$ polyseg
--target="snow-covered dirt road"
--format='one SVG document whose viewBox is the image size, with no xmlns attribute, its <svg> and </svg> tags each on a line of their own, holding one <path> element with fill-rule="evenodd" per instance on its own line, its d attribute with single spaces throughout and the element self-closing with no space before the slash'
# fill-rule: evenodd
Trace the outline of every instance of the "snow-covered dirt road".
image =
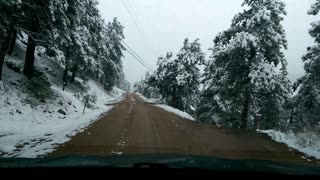
<svg viewBox="0 0 320 180">
<path fill-rule="evenodd" d="M 188 120 L 174 114 L 145 101 L 137 95 L 131 94 L 127 94 L 126 99 L 111 111 L 104 117 L 94 123 L 83 132 L 76 135 L 68 142 L 56 149 L 58 150 L 48 155 L 50 156 L 82 154 L 80 155 L 110 155 L 133 154 L 175 154 L 223 157 L 239 159 L 257 159 L 279 161 L 301 164 L 318 164 L 313 160 L 302 159 L 303 155 L 289 148 L 286 145 L 277 143 L 271 140 L 267 135 L 254 132 L 235 129 L 227 129 L 219 128 L 213 125 L 204 124 Z"/>
</svg>

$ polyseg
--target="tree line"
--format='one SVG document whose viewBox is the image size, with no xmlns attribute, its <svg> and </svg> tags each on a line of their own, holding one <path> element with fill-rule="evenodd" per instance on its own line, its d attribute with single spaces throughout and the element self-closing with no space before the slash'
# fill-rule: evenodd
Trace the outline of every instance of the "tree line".
<svg viewBox="0 0 320 180">
<path fill-rule="evenodd" d="M 244 0 L 243 5 L 246 9 L 235 15 L 229 28 L 217 35 L 214 39 L 214 46 L 210 49 L 211 55 L 209 60 L 205 60 L 205 56 L 197 39 L 193 41 L 185 40 L 182 49 L 175 55 L 168 53 L 164 56 L 159 57 L 157 70 L 151 74 L 147 74 L 145 79 L 135 84 L 135 90 L 148 97 L 156 97 L 171 106 L 194 115 L 198 121 L 222 125 L 226 127 L 249 129 L 270 129 L 275 128 L 285 130 L 289 129 L 294 130 L 315 129 L 319 127 L 320 119 L 319 111 L 320 105 L 320 22 L 312 23 L 310 34 L 315 40 L 315 44 L 307 49 L 307 53 L 303 58 L 306 74 L 295 82 L 290 82 L 288 78 L 287 63 L 282 50 L 287 49 L 286 35 L 282 23 L 286 14 L 285 3 L 280 0 Z M 320 8 L 320 0 L 316 0 L 307 14 L 318 15 Z M 199 69 L 200 65 L 205 68 L 202 74 Z"/>
<path fill-rule="evenodd" d="M 0 0 L 0 82 L 2 78 L 2 69 L 6 55 L 11 55 L 17 38 L 23 34 L 27 35 L 28 39 L 23 70 L 23 74 L 31 79 L 34 75 L 34 66 L 36 47 L 43 47 L 47 56 L 51 57 L 64 68 L 63 82 L 66 86 L 68 82 L 74 82 L 77 76 L 86 79 L 90 78 L 101 82 L 106 89 L 110 90 L 114 85 L 127 83 L 124 79 L 122 63 L 122 59 L 125 48 L 122 44 L 124 38 L 123 31 L 123 27 L 115 17 L 110 23 L 105 23 L 100 14 L 97 0 Z"/>
</svg>

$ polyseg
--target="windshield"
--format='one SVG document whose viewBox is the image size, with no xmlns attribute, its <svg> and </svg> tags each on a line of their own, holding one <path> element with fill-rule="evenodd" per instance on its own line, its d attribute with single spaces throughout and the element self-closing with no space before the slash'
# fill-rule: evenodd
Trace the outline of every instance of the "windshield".
<svg viewBox="0 0 320 180">
<path fill-rule="evenodd" d="M 167 162 L 165 156 L 189 156 L 213 158 L 251 162 L 256 165 L 259 160 L 312 167 L 320 167 L 320 80 L 320 45 L 319 0 L 302 1 L 298 0 L 223 0 L 217 1 L 173 0 L 0 0 L 0 160 L 27 158 L 38 159 L 60 157 L 89 156 L 114 157 L 130 155 L 139 157 L 137 161 L 148 162 L 141 155 L 161 155 L 161 162 Z"/>
</svg>

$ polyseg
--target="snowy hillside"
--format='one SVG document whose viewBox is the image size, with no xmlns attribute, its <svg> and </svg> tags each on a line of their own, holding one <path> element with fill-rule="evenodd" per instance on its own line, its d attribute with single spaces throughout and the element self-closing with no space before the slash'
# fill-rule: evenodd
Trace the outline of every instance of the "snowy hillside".
<svg viewBox="0 0 320 180">
<path fill-rule="evenodd" d="M 53 151 L 58 145 L 67 141 L 73 136 L 87 127 L 101 116 L 113 108 L 112 104 L 123 99 L 123 91 L 119 89 L 115 88 L 110 92 L 106 92 L 99 84 L 93 81 L 84 81 L 78 78 L 74 84 L 69 84 L 65 91 L 62 90 L 62 70 L 58 64 L 55 64 L 53 60 L 45 56 L 39 57 L 40 50 L 38 50 L 35 63 L 36 71 L 44 72 L 51 85 L 51 97 L 43 101 L 38 101 L 31 97 L 26 88 L 29 81 L 25 76 L 14 71 L 5 64 L 3 69 L 4 71 L 3 84 L 0 88 L 0 156 L 7 157 L 24 157 L 33 158 L 38 156 L 42 156 Z M 13 55 L 6 58 L 7 64 L 14 64 L 16 71 L 23 63 L 25 45 L 18 41 Z M 90 108 L 86 108 L 83 115 L 84 103 L 84 99 L 89 94 L 96 102 L 90 102 Z M 37 92 L 37 89 L 33 90 Z"/>
</svg>

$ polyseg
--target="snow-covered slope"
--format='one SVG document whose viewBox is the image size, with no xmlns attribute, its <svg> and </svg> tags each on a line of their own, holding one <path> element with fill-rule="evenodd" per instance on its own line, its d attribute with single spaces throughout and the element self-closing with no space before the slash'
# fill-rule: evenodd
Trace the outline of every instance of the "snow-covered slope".
<svg viewBox="0 0 320 180">
<path fill-rule="evenodd" d="M 319 135 L 318 135 L 314 132 L 308 132 L 295 134 L 293 133 L 284 133 L 279 131 L 273 130 L 267 130 L 263 131 L 258 131 L 260 132 L 268 134 L 272 139 L 278 142 L 287 144 L 288 146 L 301 152 L 307 155 L 315 158 L 320 159 L 320 140 Z"/>
<path fill-rule="evenodd" d="M 78 86 L 70 84 L 66 90 L 62 91 L 61 81 L 62 69 L 59 69 L 59 65 L 55 64 L 53 60 L 49 58 L 36 56 L 35 68 L 45 73 L 51 83 L 52 97 L 46 100 L 46 102 L 40 102 L 36 104 L 30 103 L 30 96 L 22 89 L 28 80 L 24 75 L 15 72 L 4 65 L 3 86 L 0 91 L 0 156 L 7 157 L 25 157 L 32 158 L 44 155 L 53 151 L 58 145 L 66 142 L 73 136 L 87 127 L 101 116 L 109 111 L 113 106 L 111 104 L 122 100 L 124 91 L 115 88 L 110 92 L 106 92 L 99 84 L 93 81 L 84 82 L 78 78 Z M 18 40 L 15 52 L 11 57 L 7 57 L 5 61 L 11 61 L 18 65 L 23 62 L 24 51 L 25 47 Z M 83 115 L 84 102 L 83 104 L 83 98 L 85 94 L 96 95 L 96 103 L 90 108 L 86 108 Z"/>
</svg>

